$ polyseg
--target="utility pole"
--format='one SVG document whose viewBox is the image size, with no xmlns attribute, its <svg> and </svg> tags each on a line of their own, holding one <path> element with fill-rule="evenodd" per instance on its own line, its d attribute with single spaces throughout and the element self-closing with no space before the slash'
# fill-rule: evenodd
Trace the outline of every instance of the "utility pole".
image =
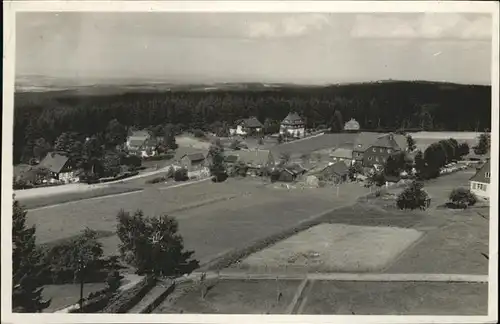
<svg viewBox="0 0 500 324">
<path fill-rule="evenodd" d="M 78 262 L 79 262 L 79 268 L 80 286 L 80 297 L 79 304 L 80 312 L 83 313 L 83 297 L 84 279 L 84 269 L 85 267 L 82 259 L 80 258 Z"/>
</svg>

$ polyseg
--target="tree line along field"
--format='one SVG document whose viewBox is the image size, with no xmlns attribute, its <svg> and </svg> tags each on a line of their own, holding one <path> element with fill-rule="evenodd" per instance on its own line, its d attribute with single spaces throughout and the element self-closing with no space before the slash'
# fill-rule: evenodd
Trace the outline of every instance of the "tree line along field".
<svg viewBox="0 0 500 324">
<path fill-rule="evenodd" d="M 65 132 L 75 132 L 86 138 L 104 132 L 110 121 L 116 118 L 122 125 L 142 128 L 171 123 L 184 130 L 193 129 L 210 129 L 224 121 L 230 125 L 239 119 L 254 115 L 263 122 L 267 120 L 279 122 L 293 109 L 303 116 L 309 128 L 332 124 L 335 113 L 345 121 L 354 118 L 359 121 L 363 129 L 387 131 L 401 128 L 443 131 L 483 130 L 489 128 L 491 123 L 490 87 L 420 82 L 386 82 L 319 87 L 284 87 L 270 89 L 190 91 L 186 90 L 172 91 L 148 91 L 97 95 L 67 92 L 53 92 L 37 93 L 21 92 L 15 94 L 14 139 L 14 162 L 19 162 L 27 145 L 40 138 L 44 138 L 49 143 L 53 143 L 58 136 Z"/>
</svg>

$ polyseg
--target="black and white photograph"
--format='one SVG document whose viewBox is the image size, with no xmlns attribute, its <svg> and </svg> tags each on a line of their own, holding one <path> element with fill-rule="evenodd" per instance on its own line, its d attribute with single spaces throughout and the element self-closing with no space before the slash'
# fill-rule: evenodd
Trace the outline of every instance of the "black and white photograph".
<svg viewBox="0 0 500 324">
<path fill-rule="evenodd" d="M 25 1 L 5 1 L 4 66 L 2 193 L 2 322 L 16 323 L 28 313 L 36 313 L 49 323 L 81 321 L 79 315 L 136 314 L 138 323 L 156 315 L 177 315 L 175 322 L 181 323 L 183 316 L 240 314 L 261 316 L 256 321 L 271 321 L 274 315 L 302 315 L 397 315 L 402 317 L 427 317 L 416 322 L 465 317 L 474 322 L 497 322 L 498 200 L 498 2 L 427 1 L 422 9 L 411 10 L 412 1 L 383 7 L 383 2 L 324 2 L 326 10 L 311 2 L 288 8 L 263 1 L 214 3 L 196 11 L 198 3 L 182 4 L 169 11 L 169 3 L 77 1 L 38 3 L 32 8 Z"/>
</svg>

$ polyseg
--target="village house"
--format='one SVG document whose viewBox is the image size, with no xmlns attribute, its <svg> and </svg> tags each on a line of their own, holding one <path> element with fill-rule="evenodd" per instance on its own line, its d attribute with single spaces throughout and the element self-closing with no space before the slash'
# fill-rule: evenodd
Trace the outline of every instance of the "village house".
<svg viewBox="0 0 500 324">
<path fill-rule="evenodd" d="M 279 170 L 277 170 L 278 174 L 276 178 L 277 181 L 286 182 L 292 182 L 296 180 L 300 176 L 305 174 L 307 170 L 303 168 L 300 164 L 292 164 L 284 167 Z"/>
<path fill-rule="evenodd" d="M 49 171 L 52 178 L 60 181 L 66 183 L 74 182 L 78 182 L 79 180 L 72 165 L 69 157 L 65 153 L 59 152 L 52 152 L 47 154 L 37 167 L 39 169 L 45 169 Z"/>
<path fill-rule="evenodd" d="M 331 181 L 335 183 L 341 183 L 347 180 L 348 175 L 349 171 L 349 167 L 343 161 L 339 161 L 334 163 L 331 163 L 318 172 L 317 173 L 317 178 L 326 181 Z"/>
<path fill-rule="evenodd" d="M 378 141 L 382 138 L 392 137 L 395 142 L 400 150 L 406 151 L 407 145 L 406 137 L 402 135 L 389 133 L 390 134 L 383 134 L 372 132 L 360 132 L 354 141 L 353 148 L 353 161 L 363 163 L 364 159 L 364 155 L 367 150 L 371 147 L 375 145 L 377 141 Z M 367 163 L 371 166 L 373 164 Z"/>
<path fill-rule="evenodd" d="M 275 159 L 271 151 L 267 150 L 240 150 L 224 153 L 225 161 L 229 166 L 233 165 L 237 163 L 242 163 L 248 167 L 248 172 L 252 174 L 258 174 L 262 168 L 272 168 L 275 164 Z"/>
<path fill-rule="evenodd" d="M 303 119 L 295 112 L 290 112 L 281 123 L 280 128 L 280 134 L 283 135 L 287 134 L 293 137 L 300 138 L 305 136 L 305 123 Z"/>
<path fill-rule="evenodd" d="M 157 153 L 157 149 L 160 143 L 160 139 L 153 137 L 151 133 L 143 130 L 144 131 L 132 131 L 128 137 L 126 143 L 126 148 L 129 154 L 138 156 L 143 157 L 155 156 Z"/>
<path fill-rule="evenodd" d="M 354 119 L 350 119 L 349 121 L 345 123 L 344 127 L 344 131 L 347 132 L 359 132 L 360 130 L 360 124 Z"/>
<path fill-rule="evenodd" d="M 263 129 L 263 126 L 261 122 L 255 117 L 251 117 L 249 118 L 240 120 L 236 123 L 235 128 L 230 129 L 230 134 L 233 135 L 239 135 L 243 136 L 260 133 Z"/>
<path fill-rule="evenodd" d="M 333 150 L 330 154 L 330 158 L 334 161 L 332 162 L 337 162 L 341 161 L 345 163 L 347 166 L 351 166 L 355 161 L 353 158 L 353 151 L 354 150 L 346 148 L 340 147 Z"/>
<path fill-rule="evenodd" d="M 368 167 L 384 165 L 388 157 L 402 150 L 396 141 L 393 134 L 388 134 L 378 138 L 377 141 L 370 146 L 366 149 L 363 155 L 363 166 Z"/>
<path fill-rule="evenodd" d="M 470 183 L 470 189 L 472 193 L 481 198 L 485 199 L 489 199 L 490 193 L 489 191 L 491 174 L 490 161 L 491 160 L 487 160 L 484 164 L 469 181 Z"/>
</svg>

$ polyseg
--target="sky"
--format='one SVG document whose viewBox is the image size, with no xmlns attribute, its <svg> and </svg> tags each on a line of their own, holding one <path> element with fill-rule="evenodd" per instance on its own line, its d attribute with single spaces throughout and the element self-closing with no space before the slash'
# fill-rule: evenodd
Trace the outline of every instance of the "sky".
<svg viewBox="0 0 500 324">
<path fill-rule="evenodd" d="M 418 80 L 441 81 L 474 84 L 491 84 L 491 49 L 492 17 L 488 14 L 442 13 L 304 13 L 296 14 L 274 13 L 92 13 L 73 12 L 57 13 L 30 13 L 22 12 L 16 16 L 16 76 L 31 75 L 77 79 L 153 79 L 176 83 L 213 82 L 271 82 L 309 84 L 323 84 L 385 80 Z"/>
</svg>

